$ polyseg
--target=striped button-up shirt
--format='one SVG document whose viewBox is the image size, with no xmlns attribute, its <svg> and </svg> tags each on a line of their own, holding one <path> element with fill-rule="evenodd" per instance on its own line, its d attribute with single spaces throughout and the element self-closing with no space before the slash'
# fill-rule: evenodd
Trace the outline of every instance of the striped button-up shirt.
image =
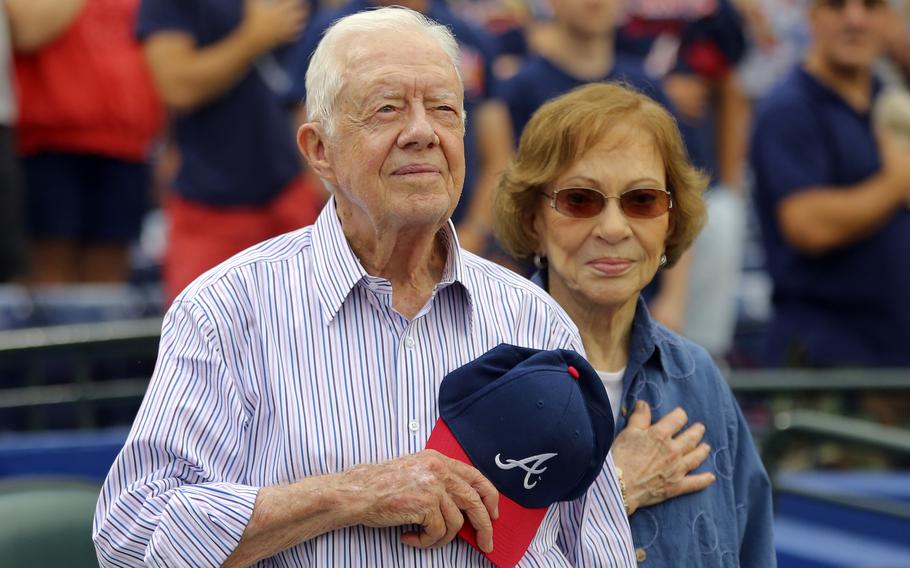
<svg viewBox="0 0 910 568">
<path fill-rule="evenodd" d="M 259 488 L 343 470 L 362 463 L 377 463 L 422 450 L 437 418 L 437 389 L 444 375 L 502 342 L 537 348 L 568 348 L 583 352 L 577 330 L 562 310 L 537 286 L 504 269 L 458 249 L 451 223 L 440 232 L 448 251 L 443 277 L 425 307 L 410 321 L 393 309 L 390 281 L 367 274 L 349 246 L 331 201 L 314 225 L 265 242 L 238 255 L 199 278 L 175 302 L 165 317 L 157 367 L 125 446 L 104 483 L 95 516 L 94 541 L 103 566 L 219 566 L 236 547 L 249 520 Z M 262 563 L 271 566 L 489 566 L 489 561 L 459 538 L 443 548 L 423 550 L 400 544 L 405 527 L 379 529 L 355 526 L 324 534 L 283 551 Z M 581 520 L 552 507 L 521 563 L 525 566 L 564 566 L 585 555 L 579 550 L 561 550 L 567 546 L 609 548 L 620 566 L 633 566 L 631 540 L 610 460 L 601 481 L 610 484 L 606 506 L 616 512 L 611 523 L 586 539 L 576 533 Z"/>
</svg>

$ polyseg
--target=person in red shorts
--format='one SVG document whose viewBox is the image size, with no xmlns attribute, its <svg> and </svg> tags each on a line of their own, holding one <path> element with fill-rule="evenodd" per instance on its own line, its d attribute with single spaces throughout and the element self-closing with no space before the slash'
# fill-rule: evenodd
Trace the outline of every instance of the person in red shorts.
<svg viewBox="0 0 910 568">
<path fill-rule="evenodd" d="M 12 25 L 16 79 L 19 89 L 18 150 L 23 159 L 33 269 L 31 278 L 35 283 L 114 282 L 127 280 L 129 273 L 129 246 L 138 236 L 149 199 L 150 175 L 148 161 L 150 147 L 160 131 L 163 114 L 138 43 L 131 34 L 140 0 L 10 0 L 6 3 Z"/>
<path fill-rule="evenodd" d="M 174 113 L 173 132 L 181 162 L 167 202 L 169 233 L 164 269 L 165 293 L 169 301 L 200 274 L 236 253 L 263 240 L 314 222 L 324 194 L 303 181 L 302 164 L 295 142 L 292 112 L 285 100 L 291 82 L 282 65 L 286 47 L 294 42 L 307 20 L 310 8 L 303 0 L 142 0 L 137 30 L 162 99 Z"/>
</svg>

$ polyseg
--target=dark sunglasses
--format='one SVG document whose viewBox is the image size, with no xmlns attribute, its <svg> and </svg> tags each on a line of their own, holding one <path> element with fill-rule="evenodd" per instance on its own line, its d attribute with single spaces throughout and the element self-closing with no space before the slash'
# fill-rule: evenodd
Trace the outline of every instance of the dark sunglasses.
<svg viewBox="0 0 910 568">
<path fill-rule="evenodd" d="M 555 190 L 552 194 L 544 192 L 551 200 L 551 207 L 557 211 L 569 217 L 578 218 L 589 218 L 597 216 L 604 210 L 608 199 L 618 199 L 623 213 L 630 218 L 646 219 L 657 217 L 667 212 L 672 206 L 672 200 L 670 192 L 662 189 L 640 188 L 627 190 L 618 196 L 608 196 L 595 189 L 580 187 L 572 187 Z"/>
<path fill-rule="evenodd" d="M 851 0 L 818 0 L 819 5 L 820 5 L 835 11 L 840 11 L 844 9 Z M 883 7 L 886 5 L 886 0 L 859 0 L 859 3 L 868 11 L 873 11 Z"/>
</svg>

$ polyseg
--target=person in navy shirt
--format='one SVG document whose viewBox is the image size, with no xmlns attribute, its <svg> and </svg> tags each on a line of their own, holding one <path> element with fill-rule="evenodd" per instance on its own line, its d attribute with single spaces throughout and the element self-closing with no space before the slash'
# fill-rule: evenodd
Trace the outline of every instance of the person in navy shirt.
<svg viewBox="0 0 910 568">
<path fill-rule="evenodd" d="M 639 90 L 668 107 L 668 102 L 659 86 L 646 76 L 639 60 L 616 53 L 614 46 L 614 35 L 617 25 L 616 2 L 612 0 L 583 3 L 570 0 L 553 1 L 554 16 L 550 41 L 542 42 L 537 54 L 528 57 L 514 76 L 502 82 L 498 95 L 507 103 L 516 141 L 532 115 L 542 104 L 575 88 L 590 83 L 607 81 L 622 82 Z"/>
<path fill-rule="evenodd" d="M 771 93 L 759 110 L 752 142 L 751 159 L 756 178 L 756 200 L 773 288 L 773 317 L 767 333 L 766 362 L 772 365 L 805 366 L 910 366 L 910 303 L 905 299 L 910 286 L 910 209 L 910 150 L 899 146 L 891 133 L 883 132 L 877 138 L 870 114 L 881 87 L 873 74 L 873 65 L 883 49 L 889 12 L 883 0 L 814 0 L 808 11 L 812 41 L 802 65 Z"/>
<path fill-rule="evenodd" d="M 238 252 L 268 238 L 309 224 L 316 218 L 319 197 L 301 181 L 302 162 L 295 144 L 293 118 L 284 98 L 291 80 L 281 64 L 288 45 L 297 40 L 312 7 L 304 0 L 142 0 L 137 30 L 162 99 L 174 111 L 173 134 L 181 162 L 166 206 L 169 219 L 168 249 L 164 265 L 165 292 L 170 300 L 201 273 Z"/>
</svg>

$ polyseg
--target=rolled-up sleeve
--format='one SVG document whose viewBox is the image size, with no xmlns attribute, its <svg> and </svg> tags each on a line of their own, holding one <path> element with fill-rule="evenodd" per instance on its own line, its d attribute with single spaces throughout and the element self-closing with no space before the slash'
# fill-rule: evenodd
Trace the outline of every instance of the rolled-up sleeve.
<svg viewBox="0 0 910 568">
<path fill-rule="evenodd" d="M 215 325 L 198 305 L 176 301 L 165 318 L 156 369 L 125 445 L 104 482 L 94 518 L 93 538 L 101 566 L 220 566 L 237 545 L 250 518 L 259 488 L 244 483 L 244 467 L 247 455 L 246 432 L 249 420 L 241 390 L 228 368 Z"/>
</svg>

